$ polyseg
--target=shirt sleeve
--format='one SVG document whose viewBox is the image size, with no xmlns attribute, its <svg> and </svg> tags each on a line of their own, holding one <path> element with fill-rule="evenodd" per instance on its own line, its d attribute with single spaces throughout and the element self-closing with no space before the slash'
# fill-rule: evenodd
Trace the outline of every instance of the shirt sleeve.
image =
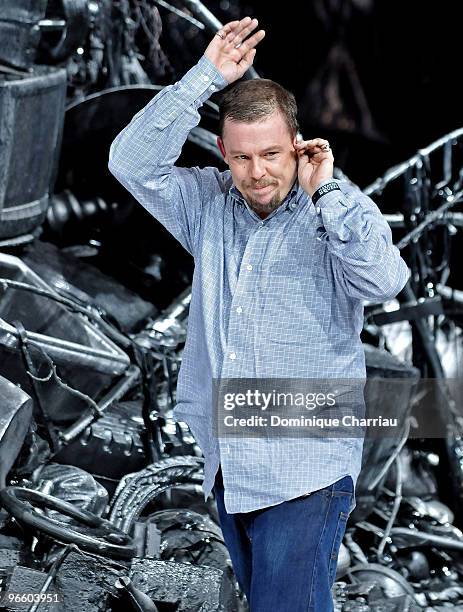
<svg viewBox="0 0 463 612">
<path fill-rule="evenodd" d="M 198 108 L 214 93 L 229 84 L 213 64 L 204 56 L 177 83 L 167 86 L 133 117 L 131 121 L 117 136 L 110 147 L 108 169 L 143 206 L 151 214 L 194 256 L 202 205 L 211 196 L 204 191 L 218 183 L 208 174 L 218 173 L 217 169 L 181 168 L 174 166 L 190 131 L 200 122 Z"/>
<path fill-rule="evenodd" d="M 410 276 L 410 272 L 397 247 L 393 244 L 391 229 L 376 204 L 357 187 L 345 181 L 336 181 L 341 189 L 328 192 L 317 201 L 316 209 L 321 225 L 318 229 L 319 239 L 326 241 L 326 245 L 333 256 L 336 277 L 350 296 L 358 299 L 381 302 L 395 297 L 404 287 Z M 321 186 L 333 180 L 323 182 Z"/>
</svg>

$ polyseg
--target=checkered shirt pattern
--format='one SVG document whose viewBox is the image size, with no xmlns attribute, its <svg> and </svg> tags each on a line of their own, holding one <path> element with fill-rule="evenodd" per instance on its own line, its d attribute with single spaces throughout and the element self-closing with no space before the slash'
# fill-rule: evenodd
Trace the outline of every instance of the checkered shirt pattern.
<svg viewBox="0 0 463 612">
<path fill-rule="evenodd" d="M 350 473 L 355 485 L 361 466 L 363 440 L 358 438 L 219 438 L 213 433 L 212 379 L 241 378 L 365 379 L 365 356 L 359 336 L 363 325 L 363 301 L 382 301 L 393 298 L 404 287 L 410 272 L 391 239 L 391 230 L 375 204 L 357 188 L 341 180 L 338 189 L 322 196 L 315 207 L 297 181 L 282 204 L 264 220 L 254 213 L 232 182 L 231 174 L 212 167 L 174 167 L 190 131 L 200 122 L 199 108 L 212 94 L 228 84 L 217 69 L 205 56 L 181 80 L 158 93 L 115 138 L 109 153 L 109 170 L 128 190 L 192 255 L 195 261 L 187 339 L 178 380 L 175 418 L 188 424 L 203 452 L 205 463 L 203 490 L 206 497 L 211 493 L 218 466 L 222 466 L 227 512 L 246 512 L 274 505 L 329 485 Z"/>
</svg>

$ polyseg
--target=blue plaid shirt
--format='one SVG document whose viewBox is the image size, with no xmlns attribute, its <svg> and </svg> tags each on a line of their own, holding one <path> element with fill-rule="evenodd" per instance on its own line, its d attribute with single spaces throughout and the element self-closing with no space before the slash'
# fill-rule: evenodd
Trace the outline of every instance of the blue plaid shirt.
<svg viewBox="0 0 463 612">
<path fill-rule="evenodd" d="M 205 457 L 204 492 L 208 497 L 220 462 L 222 467 L 227 511 L 233 513 L 250 511 L 280 503 L 326 486 L 350 473 L 355 485 L 361 465 L 363 439 L 277 438 L 216 438 L 212 425 L 212 378 L 365 378 L 364 351 L 359 337 L 363 324 L 363 300 L 382 301 L 395 297 L 409 278 L 408 269 L 392 242 L 390 228 L 375 204 L 355 187 L 339 181 L 340 189 L 323 195 L 315 207 L 310 198 L 296 182 L 282 204 L 264 220 L 252 211 L 232 182 L 230 171 L 221 172 L 216 168 L 182 168 L 173 166 L 191 129 L 199 123 L 198 108 L 215 92 L 228 84 L 205 56 L 178 82 L 165 88 L 137 114 L 111 145 L 108 168 L 133 195 L 193 256 L 195 261 L 187 339 L 178 381 L 175 417 L 189 425 Z"/>
</svg>

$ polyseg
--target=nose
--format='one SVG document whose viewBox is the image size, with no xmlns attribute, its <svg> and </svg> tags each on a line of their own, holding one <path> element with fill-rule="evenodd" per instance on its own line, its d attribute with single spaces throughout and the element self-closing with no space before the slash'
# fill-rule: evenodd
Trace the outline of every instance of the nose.
<svg viewBox="0 0 463 612">
<path fill-rule="evenodd" d="M 251 178 L 256 181 L 260 180 L 266 173 L 264 165 L 262 160 L 258 158 L 251 159 L 250 174 Z"/>
</svg>

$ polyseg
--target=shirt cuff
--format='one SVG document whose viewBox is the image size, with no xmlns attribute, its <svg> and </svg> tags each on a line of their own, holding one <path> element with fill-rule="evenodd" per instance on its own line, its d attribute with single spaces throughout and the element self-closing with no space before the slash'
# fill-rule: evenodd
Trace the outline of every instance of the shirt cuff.
<svg viewBox="0 0 463 612">
<path fill-rule="evenodd" d="M 202 56 L 196 65 L 187 72 L 182 79 L 173 86 L 174 90 L 182 91 L 183 105 L 185 108 L 197 100 L 202 103 L 206 100 L 215 92 L 224 88 L 228 83 L 221 73 L 209 59 L 204 56 Z"/>
<path fill-rule="evenodd" d="M 212 76 L 214 85 L 221 89 L 229 85 L 229 83 L 215 65 L 204 55 L 200 59 L 197 65 L 203 67 L 207 74 L 208 75 Z"/>
</svg>

